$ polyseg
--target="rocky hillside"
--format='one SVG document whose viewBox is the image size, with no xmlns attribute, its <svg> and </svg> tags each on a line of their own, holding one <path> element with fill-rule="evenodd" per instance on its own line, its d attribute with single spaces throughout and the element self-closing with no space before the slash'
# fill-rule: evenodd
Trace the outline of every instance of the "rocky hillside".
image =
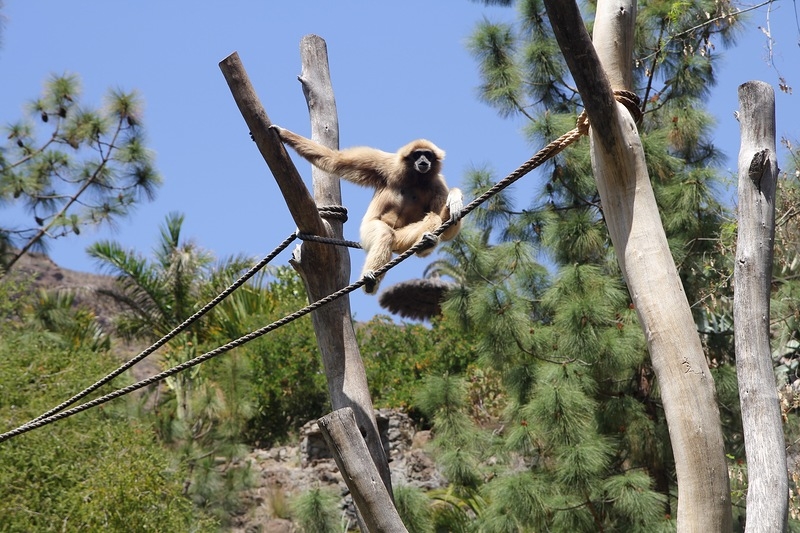
<svg viewBox="0 0 800 533">
<path fill-rule="evenodd" d="M 302 428 L 299 440 L 296 444 L 265 450 L 255 449 L 245 458 L 253 472 L 254 486 L 245 493 L 245 511 L 235 519 L 235 526 L 231 531 L 238 533 L 287 533 L 296 531 L 295 526 L 288 518 L 288 505 L 294 496 L 313 487 L 330 487 L 341 493 L 341 509 L 354 528 L 356 523 L 355 512 L 351 497 L 316 423 L 311 421 Z M 401 412 L 386 409 L 375 412 L 385 448 L 389 458 L 393 486 L 409 485 L 427 490 L 443 487 L 446 483 L 425 449 L 430 437 L 429 431 L 417 431 L 409 417 Z"/>
<path fill-rule="evenodd" d="M 108 289 L 113 286 L 114 280 L 112 276 L 81 272 L 62 268 L 45 255 L 38 253 L 28 253 L 21 257 L 9 273 L 9 277 L 13 280 L 29 282 L 34 289 L 52 290 L 63 289 L 72 290 L 75 294 L 76 304 L 85 306 L 92 310 L 104 324 L 109 323 L 111 318 L 121 310 L 111 299 L 99 297 L 96 293 L 97 289 Z"/>
</svg>

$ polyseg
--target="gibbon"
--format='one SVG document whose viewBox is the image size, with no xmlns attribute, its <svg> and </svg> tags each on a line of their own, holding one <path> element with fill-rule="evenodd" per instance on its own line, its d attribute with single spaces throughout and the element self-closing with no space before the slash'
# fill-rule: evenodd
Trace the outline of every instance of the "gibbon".
<svg viewBox="0 0 800 533">
<path fill-rule="evenodd" d="M 431 142 L 424 139 L 416 140 L 391 153 L 368 147 L 357 147 L 336 151 L 290 131 L 273 125 L 281 140 L 290 146 L 301 156 L 317 167 L 359 185 L 372 187 L 376 190 L 360 226 L 361 244 L 367 255 L 361 276 L 368 278 L 363 290 L 369 294 L 375 294 L 382 277 L 376 277 L 373 272 L 391 259 L 393 253 L 403 253 L 423 238 L 430 242 L 431 246 L 416 253 L 422 257 L 429 255 L 437 243 L 436 237 L 431 233 L 449 218 L 459 220 L 440 235 L 443 240 L 453 239 L 460 230 L 460 217 L 463 206 L 463 193 L 457 188 L 449 189 L 440 171 L 445 153 Z"/>
</svg>

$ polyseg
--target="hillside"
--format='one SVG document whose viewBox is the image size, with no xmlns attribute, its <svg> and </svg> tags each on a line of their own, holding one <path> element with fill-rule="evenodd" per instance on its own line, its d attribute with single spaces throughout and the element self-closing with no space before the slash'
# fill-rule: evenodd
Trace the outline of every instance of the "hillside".
<svg viewBox="0 0 800 533">
<path fill-rule="evenodd" d="M 33 289 L 54 290 L 66 289 L 74 291 L 76 305 L 85 306 L 92 310 L 104 325 L 108 325 L 113 316 L 122 309 L 110 299 L 99 296 L 96 292 L 97 289 L 110 289 L 114 283 L 114 278 L 110 276 L 76 271 L 61 267 L 54 262 L 47 255 L 39 253 L 28 253 L 21 257 L 8 275 L 12 280 L 29 281 Z"/>
<path fill-rule="evenodd" d="M 325 444 L 316 422 L 312 420 L 283 445 L 270 449 L 253 448 L 233 465 L 225 465 L 223 457 L 219 461 L 219 468 L 247 465 L 251 485 L 241 494 L 242 504 L 236 516 L 232 517 L 229 531 L 240 533 L 263 531 L 276 533 L 297 531 L 290 519 L 290 506 L 295 496 L 313 487 L 328 487 L 339 493 L 342 512 L 351 525 L 355 525 L 355 510 L 348 490 Z M 385 449 L 390 460 L 390 467 L 394 486 L 409 485 L 425 490 L 440 488 L 446 484 L 425 448 L 430 436 L 429 431 L 417 431 L 412 420 L 402 411 L 385 409 L 376 413 Z M 45 255 L 36 253 L 24 256 L 15 266 L 9 278 L 30 284 L 31 290 L 71 290 L 75 295 L 75 304 L 91 309 L 105 327 L 110 329 L 114 316 L 122 309 L 110 299 L 98 294 L 97 289 L 111 289 L 114 283 L 114 277 L 62 268 Z M 160 371 L 159 356 L 157 352 L 131 369 L 135 380 L 143 379 Z M 129 359 L 147 346 L 125 344 L 115 339 L 111 352 L 122 361 Z"/>
</svg>

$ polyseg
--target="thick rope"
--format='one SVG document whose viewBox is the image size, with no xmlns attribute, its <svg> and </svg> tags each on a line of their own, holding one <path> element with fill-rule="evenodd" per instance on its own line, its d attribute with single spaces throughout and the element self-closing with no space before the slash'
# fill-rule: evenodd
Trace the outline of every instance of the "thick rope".
<svg viewBox="0 0 800 533">
<path fill-rule="evenodd" d="M 361 244 L 355 241 L 326 237 L 305 233 L 298 232 L 296 235 L 300 239 L 306 241 L 311 241 L 354 248 L 362 248 Z"/>
<path fill-rule="evenodd" d="M 344 224 L 348 219 L 347 210 L 344 206 L 338 205 L 321 205 L 323 206 L 318 206 L 318 210 L 321 217 L 325 219 L 332 220 L 341 220 Z"/>
<path fill-rule="evenodd" d="M 262 336 L 307 314 L 363 286 L 368 280 L 363 278 L 271 324 L 151 377 L 67 410 L 62 409 L 95 390 L 138 362 L 164 344 L 185 327 L 201 316 L 248 279 L 299 236 L 296 232 L 289 237 L 273 252 L 225 291 L 161 340 L 95 384 L 66 402 L 22 426 L 0 435 L 0 442 L 97 406 L 158 382 Z M 446 221 L 432 233 L 438 237 L 447 229 L 487 200 L 562 151 L 588 133 L 589 123 L 585 111 L 578 118 L 576 127 L 547 145 L 505 178 L 466 205 L 458 215 Z M 380 276 L 419 251 L 429 247 L 430 243 L 423 239 L 373 272 L 373 276 Z M 636 95 L 628 92 L 616 96 L 629 109 L 638 108 Z M 338 209 L 333 209 L 335 218 L 341 215 Z M 317 238 L 308 240 L 329 239 L 315 236 L 304 235 Z M 333 239 L 337 245 L 342 243 L 337 239 Z M 642 115 L 633 113 L 634 119 Z"/>
<path fill-rule="evenodd" d="M 186 328 L 204 315 L 253 276 L 271 261 L 297 238 L 297 234 L 293 234 L 279 244 L 277 248 L 252 267 L 237 280 L 202 308 L 148 348 L 103 378 L 74 396 L 31 421 L 26 426 L 40 420 L 45 419 L 69 406 L 99 388 L 142 360 L 172 339 Z"/>
</svg>

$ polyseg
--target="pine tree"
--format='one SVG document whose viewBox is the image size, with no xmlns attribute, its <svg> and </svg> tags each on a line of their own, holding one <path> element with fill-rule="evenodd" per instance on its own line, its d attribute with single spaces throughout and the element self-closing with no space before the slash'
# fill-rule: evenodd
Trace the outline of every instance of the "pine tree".
<svg viewBox="0 0 800 533">
<path fill-rule="evenodd" d="M 482 363 L 502 372 L 509 398 L 504 429 L 490 452 L 504 459 L 504 471 L 473 473 L 489 481 L 477 484 L 486 504 L 474 526 L 484 531 L 654 531 L 674 529 L 675 479 L 666 424 L 642 335 L 608 238 L 585 141 L 559 155 L 538 172 L 539 185 L 521 182 L 527 191 L 539 189 L 529 206 L 516 206 L 510 193 L 501 194 L 476 215 L 477 227 L 445 248 L 459 284 L 444 308 L 478 333 Z M 714 80 L 715 46 L 729 44 L 737 22 L 728 3 L 641 1 L 638 16 L 635 80 L 645 117 L 640 132 L 663 221 L 690 302 L 701 304 L 695 307 L 698 323 L 707 318 L 703 298 L 724 286 L 725 271 L 714 267 L 718 237 L 728 214 L 717 199 L 720 183 L 716 165 L 722 158 L 709 139 L 713 119 L 702 105 Z M 519 24 L 480 23 L 469 44 L 482 75 L 481 97 L 502 114 L 527 119 L 526 132 L 536 146 L 545 144 L 573 127 L 581 105 L 539 0 L 519 2 Z M 708 329 L 707 345 L 715 345 L 715 372 L 731 376 L 725 365 L 733 355 L 723 329 Z M 472 191 L 482 192 L 494 178 L 483 169 L 470 175 Z M 488 451 L 471 449 L 476 465 Z M 446 450 L 451 440 L 441 440 Z"/>
<path fill-rule="evenodd" d="M 0 277 L 21 257 L 31 249 L 45 250 L 48 240 L 79 233 L 87 226 L 114 223 L 131 212 L 142 199 L 152 200 L 161 180 L 153 165 L 153 157 L 144 140 L 141 98 L 135 92 L 109 91 L 103 109 L 93 109 L 80 103 L 80 84 L 77 75 L 53 76 L 47 81 L 43 95 L 29 104 L 27 117 L 9 125 L 6 146 L 0 146 L 0 202 L 23 205 L 32 215 L 31 223 L 18 227 L 0 227 Z M 36 127 L 52 129 L 48 135 L 41 136 Z"/>
</svg>

